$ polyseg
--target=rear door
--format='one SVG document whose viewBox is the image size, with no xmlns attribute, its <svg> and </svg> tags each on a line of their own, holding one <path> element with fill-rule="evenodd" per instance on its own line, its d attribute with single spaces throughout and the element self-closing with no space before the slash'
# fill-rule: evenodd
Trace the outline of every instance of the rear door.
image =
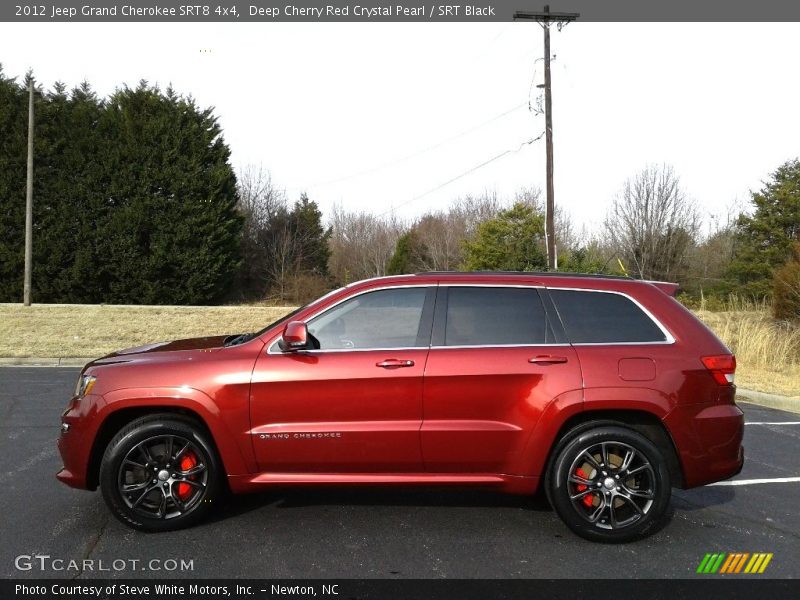
<svg viewBox="0 0 800 600">
<path fill-rule="evenodd" d="M 425 374 L 424 399 L 424 417 L 421 433 L 423 459 L 428 472 L 518 473 L 525 444 L 546 406 L 561 393 L 581 388 L 581 371 L 575 351 L 565 340 L 560 324 L 549 319 L 537 288 L 520 286 L 441 285 L 437 297 L 432 344 Z"/>
</svg>

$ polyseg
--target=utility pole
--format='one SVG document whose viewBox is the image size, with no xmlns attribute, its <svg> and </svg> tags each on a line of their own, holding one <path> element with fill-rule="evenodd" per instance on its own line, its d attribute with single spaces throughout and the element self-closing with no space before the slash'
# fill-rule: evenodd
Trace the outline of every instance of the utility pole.
<svg viewBox="0 0 800 600">
<path fill-rule="evenodd" d="M 34 81 L 31 75 L 29 82 L 28 140 L 27 167 L 26 208 L 25 241 L 24 289 L 24 306 L 31 306 L 31 283 L 32 261 L 32 215 L 33 193 L 33 144 L 34 136 L 33 132 L 34 122 Z"/>
<path fill-rule="evenodd" d="M 558 269 L 557 261 L 554 219 L 553 147 L 552 116 L 551 76 L 550 63 L 550 24 L 554 21 L 558 23 L 559 29 L 564 24 L 575 20 L 579 17 L 579 13 L 567 13 L 551 12 L 547 4 L 542 12 L 530 11 L 516 11 L 513 16 L 514 20 L 532 20 L 540 23 L 544 31 L 544 76 L 546 136 L 546 222 L 545 231 L 548 259 L 548 267 L 552 272 Z"/>
</svg>

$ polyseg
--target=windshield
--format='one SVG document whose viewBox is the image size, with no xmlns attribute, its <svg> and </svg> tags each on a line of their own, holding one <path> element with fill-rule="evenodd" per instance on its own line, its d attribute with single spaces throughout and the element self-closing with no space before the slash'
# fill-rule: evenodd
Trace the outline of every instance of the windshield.
<svg viewBox="0 0 800 600">
<path fill-rule="evenodd" d="M 333 290 L 321 297 L 315 300 L 292 311 L 258 331 L 254 333 L 250 339 L 261 335 L 270 329 L 284 322 L 288 321 L 293 317 L 312 305 L 319 303 L 337 293 L 345 288 L 338 288 Z"/>
</svg>

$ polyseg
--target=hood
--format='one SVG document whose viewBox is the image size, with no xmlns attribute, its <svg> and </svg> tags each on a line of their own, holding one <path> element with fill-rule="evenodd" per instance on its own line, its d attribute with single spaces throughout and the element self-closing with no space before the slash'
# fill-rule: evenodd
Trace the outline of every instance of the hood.
<svg viewBox="0 0 800 600">
<path fill-rule="evenodd" d="M 211 336 L 185 339 L 170 341 L 158 342 L 116 351 L 109 354 L 92 362 L 92 364 L 105 364 L 117 362 L 122 362 L 155 353 L 179 351 L 204 350 L 209 350 L 219 348 L 223 346 L 226 340 L 232 337 L 228 335 L 222 335 L 220 336 Z"/>
</svg>

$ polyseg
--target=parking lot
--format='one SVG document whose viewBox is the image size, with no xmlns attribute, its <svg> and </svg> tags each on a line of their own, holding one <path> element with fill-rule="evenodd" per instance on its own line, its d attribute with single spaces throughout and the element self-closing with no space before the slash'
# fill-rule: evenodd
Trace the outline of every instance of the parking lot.
<svg viewBox="0 0 800 600">
<path fill-rule="evenodd" d="M 745 436 L 746 460 L 742 473 L 730 482 L 688 491 L 675 490 L 670 519 L 655 535 L 634 544 L 611 546 L 588 543 L 569 532 L 550 508 L 540 500 L 478 492 L 433 492 L 385 490 L 302 490 L 271 492 L 231 499 L 212 520 L 187 531 L 145 535 L 126 528 L 108 514 L 100 494 L 69 489 L 53 477 L 61 465 L 56 446 L 60 414 L 76 382 L 77 368 L 0 368 L 0 458 L 0 505 L 2 509 L 0 571 L 3 577 L 146 577 L 161 576 L 282 578 L 299 577 L 344 578 L 599 577 L 648 578 L 692 576 L 706 552 L 774 552 L 766 574 L 772 577 L 800 577 L 800 416 L 742 403 L 748 423 Z M 52 570 L 52 559 L 74 560 L 81 566 L 76 570 Z M 179 571 L 181 561 L 192 561 L 191 573 Z M 20 555 L 49 559 L 16 560 Z M 14 563 L 31 566 L 30 570 L 18 570 Z"/>
</svg>

